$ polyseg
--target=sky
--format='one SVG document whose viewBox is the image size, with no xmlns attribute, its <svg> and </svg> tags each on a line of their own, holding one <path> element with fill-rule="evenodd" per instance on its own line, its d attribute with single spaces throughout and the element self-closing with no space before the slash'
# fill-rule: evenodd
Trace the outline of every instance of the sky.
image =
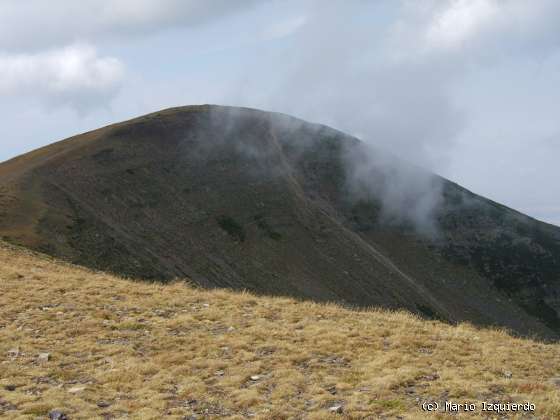
<svg viewBox="0 0 560 420">
<path fill-rule="evenodd" d="M 330 125 L 435 172 L 475 192 L 547 222 L 560 225 L 560 116 L 560 2 L 553 0 L 235 0 L 26 0 L 1 0 L 0 13 L 0 161 L 81 132 L 171 106 L 208 103 L 250 107 L 287 113 L 306 120 Z"/>
</svg>

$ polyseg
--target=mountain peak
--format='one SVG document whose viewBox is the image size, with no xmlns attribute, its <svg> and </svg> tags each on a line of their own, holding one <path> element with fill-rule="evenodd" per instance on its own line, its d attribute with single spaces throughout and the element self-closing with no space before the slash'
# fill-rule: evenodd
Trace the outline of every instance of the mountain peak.
<svg viewBox="0 0 560 420">
<path fill-rule="evenodd" d="M 322 301 L 337 301 L 350 306 L 400 308 L 449 322 L 466 321 L 486 325 L 501 325 L 522 333 L 556 338 L 560 332 L 559 305 L 553 297 L 559 294 L 560 229 L 539 222 L 469 192 L 455 184 L 395 159 L 341 132 L 281 114 L 209 104 L 168 109 L 85 133 L 0 164 L 0 236 L 7 240 L 84 266 L 153 281 L 187 278 L 204 287 L 222 287 Z"/>
</svg>

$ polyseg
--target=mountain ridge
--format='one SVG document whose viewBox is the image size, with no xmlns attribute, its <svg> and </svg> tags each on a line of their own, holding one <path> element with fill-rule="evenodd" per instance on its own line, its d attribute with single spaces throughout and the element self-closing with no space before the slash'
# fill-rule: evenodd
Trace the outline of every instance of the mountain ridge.
<svg viewBox="0 0 560 420">
<path fill-rule="evenodd" d="M 8 241 L 89 267 L 149 280 L 165 280 L 188 277 L 203 287 L 223 287 L 366 307 L 401 308 L 450 322 L 467 320 L 484 325 L 503 325 L 521 334 L 557 338 L 560 332 L 559 307 L 560 230 L 483 198 L 451 182 L 389 158 L 341 132 L 281 114 L 249 109 L 207 105 L 171 108 L 76 136 L 0 164 L 0 236 Z M 418 229 L 431 230 L 437 225 L 437 235 L 422 234 Z"/>
</svg>

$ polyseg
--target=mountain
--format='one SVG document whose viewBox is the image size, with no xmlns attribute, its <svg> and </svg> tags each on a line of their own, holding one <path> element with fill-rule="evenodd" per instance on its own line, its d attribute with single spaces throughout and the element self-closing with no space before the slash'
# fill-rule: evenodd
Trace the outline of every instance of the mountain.
<svg viewBox="0 0 560 420">
<path fill-rule="evenodd" d="M 331 128 L 308 123 L 288 116 L 249 109 L 205 105 L 169 109 L 79 135 L 0 164 L 0 238 L 89 268 L 109 271 L 123 276 L 161 282 L 183 277 L 202 287 L 220 287 L 320 301 L 334 301 L 352 307 L 400 308 L 449 322 L 469 321 L 476 324 L 505 326 L 520 334 L 556 339 L 560 336 L 560 229 L 536 220 L 474 194 L 449 181 L 426 172 Z"/>
</svg>

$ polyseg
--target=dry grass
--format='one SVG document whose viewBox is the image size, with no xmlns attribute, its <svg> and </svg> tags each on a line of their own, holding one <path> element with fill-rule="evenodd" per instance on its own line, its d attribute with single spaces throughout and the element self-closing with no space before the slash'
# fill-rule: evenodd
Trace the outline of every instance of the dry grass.
<svg viewBox="0 0 560 420">
<path fill-rule="evenodd" d="M 179 283 L 166 286 L 136 283 L 100 273 L 94 273 L 0 245 L 0 415 L 9 418 L 44 418 L 51 409 L 62 409 L 71 418 L 181 418 L 195 414 L 200 418 L 314 419 L 335 418 L 430 418 L 420 409 L 423 400 L 534 402 L 538 418 L 560 418 L 559 388 L 552 378 L 560 375 L 560 346 L 513 338 L 501 331 L 477 329 L 468 325 L 451 326 L 421 320 L 403 312 L 351 311 L 336 306 L 297 302 L 289 299 L 256 297 L 249 294 L 199 290 Z M 342 404 L 343 414 L 330 413 L 328 408 Z M 39 353 L 50 353 L 50 360 L 39 360 Z M 462 413 L 457 417 L 472 417 L 471 413 Z M 430 416 L 444 418 L 445 412 Z M 476 412 L 477 416 L 492 414 Z"/>
</svg>

